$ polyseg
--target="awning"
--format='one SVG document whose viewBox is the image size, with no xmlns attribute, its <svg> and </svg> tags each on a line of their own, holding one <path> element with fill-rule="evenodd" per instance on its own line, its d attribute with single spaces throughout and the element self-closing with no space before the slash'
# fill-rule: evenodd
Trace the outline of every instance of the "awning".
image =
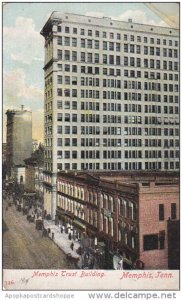
<svg viewBox="0 0 182 300">
<path fill-rule="evenodd" d="M 86 226 L 80 222 L 76 220 L 74 220 L 73 222 L 73 226 L 74 224 L 75 226 L 81 228 L 79 229 L 85 230 L 86 228 Z"/>
</svg>

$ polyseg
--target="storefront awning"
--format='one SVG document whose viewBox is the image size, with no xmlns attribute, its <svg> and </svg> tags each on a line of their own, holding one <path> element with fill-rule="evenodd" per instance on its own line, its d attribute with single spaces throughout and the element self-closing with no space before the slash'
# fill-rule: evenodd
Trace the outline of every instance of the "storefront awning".
<svg viewBox="0 0 182 300">
<path fill-rule="evenodd" d="M 79 229 L 85 230 L 86 228 L 86 226 L 80 222 L 76 220 L 74 220 L 73 222 L 73 226 L 74 224 L 75 226 L 81 228 Z"/>
</svg>

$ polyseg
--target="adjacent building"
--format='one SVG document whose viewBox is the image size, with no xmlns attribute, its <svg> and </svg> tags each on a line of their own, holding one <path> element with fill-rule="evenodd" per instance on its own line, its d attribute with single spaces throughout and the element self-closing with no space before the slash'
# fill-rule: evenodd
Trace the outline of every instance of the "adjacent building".
<svg viewBox="0 0 182 300">
<path fill-rule="evenodd" d="M 158 269 L 179 268 L 179 236 L 173 237 L 174 226 L 179 234 L 179 174 L 170 172 L 122 171 L 123 172 L 59 172 L 57 184 L 58 196 L 56 215 L 56 221 L 67 227 L 72 228 L 73 234 L 83 240 L 86 236 L 91 239 L 90 245 L 94 248 L 95 239 L 97 239 L 97 244 L 102 243 L 105 249 L 105 255 L 107 255 L 107 267 L 112 269 L 112 260 L 114 255 L 119 252 L 124 257 L 133 264 L 139 260 L 145 269 Z"/>
<path fill-rule="evenodd" d="M 36 192 L 38 197 L 39 195 L 40 197 L 43 202 L 43 185 L 42 187 L 43 179 L 43 175 L 44 155 L 44 149 L 42 145 L 39 145 L 38 149 L 33 152 L 31 156 L 32 157 L 27 158 L 24 160 L 25 164 L 25 191 L 29 193 Z"/>
<path fill-rule="evenodd" d="M 6 114 L 7 116 L 7 162 L 8 176 L 10 177 L 12 174 L 12 168 L 13 168 L 17 166 L 21 167 L 25 165 L 24 163 L 24 159 L 30 156 L 32 152 L 32 114 L 30 111 L 24 110 L 23 105 L 21 110 L 7 110 Z"/>
<path fill-rule="evenodd" d="M 45 82 L 45 114 L 44 118 L 45 138 L 45 171 L 44 184 L 46 209 L 51 208 L 51 216 L 55 218 L 56 208 L 56 188 L 57 172 L 63 170 L 168 170 L 173 171 L 179 169 L 179 30 L 149 25 L 135 24 L 131 19 L 127 22 L 116 21 L 109 18 L 98 18 L 67 13 L 53 12 L 41 32 L 45 39 L 45 62 L 44 66 Z"/>
</svg>

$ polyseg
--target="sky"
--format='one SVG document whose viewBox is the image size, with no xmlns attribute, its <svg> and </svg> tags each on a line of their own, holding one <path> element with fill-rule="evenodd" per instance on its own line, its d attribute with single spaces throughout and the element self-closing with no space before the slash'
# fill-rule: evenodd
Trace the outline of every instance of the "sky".
<svg viewBox="0 0 182 300">
<path fill-rule="evenodd" d="M 133 22 L 137 22 L 145 24 L 164 26 L 169 26 L 158 16 L 153 12 L 142 2 L 126 3 L 122 2 L 108 3 L 100 2 L 90 3 L 66 2 L 52 3 L 48 2 L 40 3 L 36 2 L 30 3 L 14 3 L 12 2 L 3 4 L 3 141 L 6 142 L 6 117 L 5 113 L 7 109 L 19 109 L 23 104 L 25 108 L 32 111 L 33 131 L 33 138 L 43 143 L 43 120 L 44 98 L 44 74 L 43 70 L 44 56 L 44 39 L 39 33 L 53 11 L 67 12 L 100 17 L 111 17 L 123 21 L 127 21 L 131 17 Z M 161 4 L 166 7 L 166 3 Z M 170 14 L 169 4 L 168 9 Z"/>
</svg>

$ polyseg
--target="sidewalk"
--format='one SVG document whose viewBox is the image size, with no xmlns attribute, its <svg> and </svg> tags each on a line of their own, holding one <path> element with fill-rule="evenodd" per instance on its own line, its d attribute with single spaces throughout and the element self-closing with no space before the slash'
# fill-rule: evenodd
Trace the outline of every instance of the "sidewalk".
<svg viewBox="0 0 182 300">
<path fill-rule="evenodd" d="M 69 240 L 68 238 L 68 234 L 64 233 L 61 233 L 60 229 L 56 224 L 55 226 L 55 222 L 51 220 L 44 220 L 44 227 L 47 231 L 48 228 L 50 228 L 49 238 L 52 239 L 52 233 L 54 233 L 54 238 L 53 240 L 54 242 L 67 256 L 75 259 L 79 261 L 78 262 L 77 264 L 79 268 L 81 265 L 81 256 L 77 254 L 76 250 L 80 247 L 80 243 L 79 242 L 72 239 L 73 240 Z M 73 251 L 70 247 L 70 246 L 72 242 L 74 243 L 74 246 Z"/>
</svg>

